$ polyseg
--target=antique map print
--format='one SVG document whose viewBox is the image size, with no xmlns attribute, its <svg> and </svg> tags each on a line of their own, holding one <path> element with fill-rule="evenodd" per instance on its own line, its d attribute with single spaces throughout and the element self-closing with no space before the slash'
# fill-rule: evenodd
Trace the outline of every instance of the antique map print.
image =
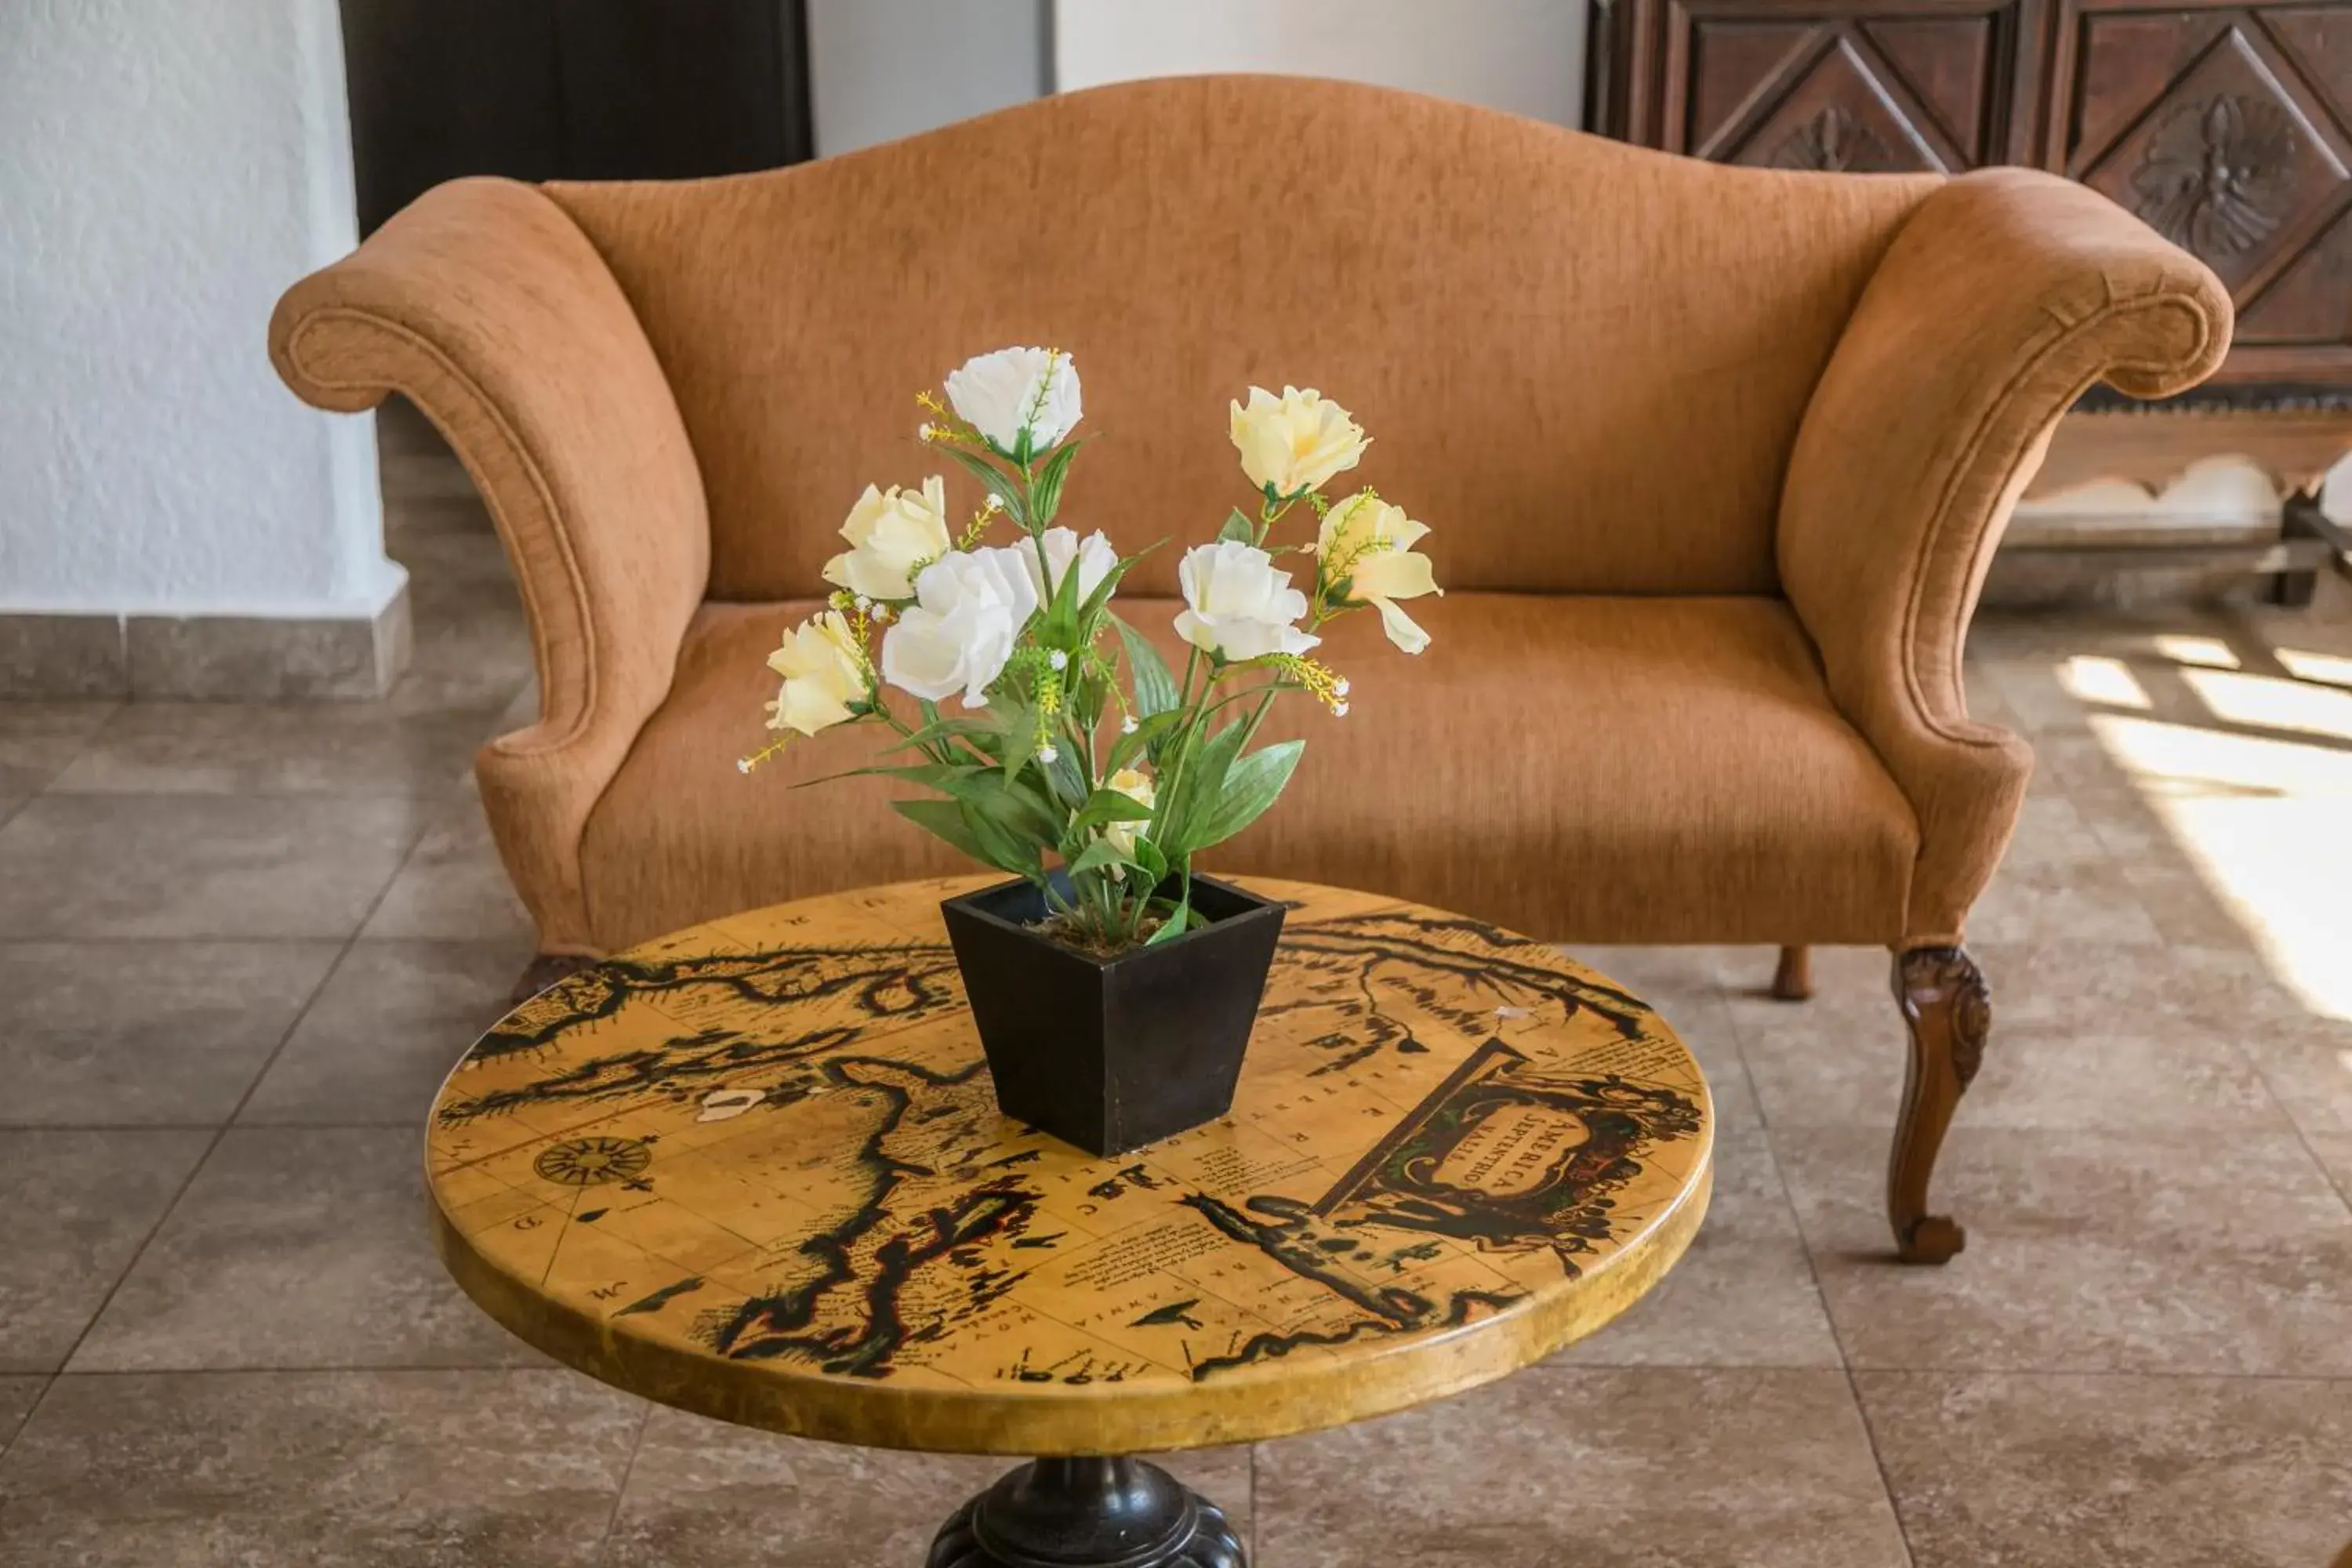
<svg viewBox="0 0 2352 1568">
<path fill-rule="evenodd" d="M 935 906 L 959 884 L 915 884 L 803 902 L 725 920 L 622 955 L 524 1005 L 480 1041 L 443 1088 L 428 1138 L 429 1181 L 451 1232 L 502 1274 L 632 1335 L 791 1376 L 1013 1393 L 1118 1384 L 1203 1384 L 1502 1314 L 1597 1266 L 1679 1201 L 1709 1157 L 1707 1090 L 1689 1054 L 1643 1003 L 1540 944 L 1465 919 L 1369 896 L 1253 879 L 1255 889 L 1293 904 L 1231 1116 L 1129 1155 L 1100 1160 L 1000 1116 Z"/>
</svg>

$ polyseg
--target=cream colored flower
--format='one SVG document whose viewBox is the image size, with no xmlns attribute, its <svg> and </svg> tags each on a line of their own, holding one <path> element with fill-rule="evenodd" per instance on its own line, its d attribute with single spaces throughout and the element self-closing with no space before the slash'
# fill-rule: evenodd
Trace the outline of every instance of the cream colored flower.
<svg viewBox="0 0 2352 1568">
<path fill-rule="evenodd" d="M 1037 347 L 1013 347 L 975 356 L 945 378 L 945 392 L 958 416 L 973 426 L 991 446 L 1009 456 L 1015 452 L 1023 431 L 1028 432 L 1030 455 L 1043 453 L 1059 443 L 1080 420 L 1082 408 L 1078 378 L 1069 354 Z"/>
<path fill-rule="evenodd" d="M 1106 788 L 1125 795 L 1149 809 L 1156 805 L 1156 786 L 1151 775 L 1139 769 L 1129 767 L 1115 771 L 1105 783 Z M 1144 821 L 1120 821 L 1105 825 L 1102 836 L 1124 855 L 1132 858 L 1138 838 L 1146 836 L 1150 824 Z"/>
<path fill-rule="evenodd" d="M 1054 588 L 1059 589 L 1075 568 L 1078 575 L 1077 595 L 1082 604 L 1092 595 L 1119 562 L 1117 552 L 1104 533 L 1098 531 L 1081 540 L 1075 531 L 1062 526 L 1045 529 L 1042 541 L 1044 568 L 1051 572 Z M 1040 569 L 1039 542 L 1024 540 L 1013 546 L 1024 561 L 1041 605 L 1050 601 L 1044 570 Z"/>
<path fill-rule="evenodd" d="M 1290 575 L 1273 567 L 1268 552 L 1239 541 L 1228 540 L 1198 546 L 1188 552 L 1179 565 L 1180 584 L 1187 607 L 1173 622 L 1178 634 L 1194 646 L 1238 662 L 1274 653 L 1303 654 L 1321 640 L 1296 627 L 1309 608 L 1305 595 L 1290 585 Z"/>
<path fill-rule="evenodd" d="M 1254 486 L 1286 498 L 1318 489 L 1334 476 L 1356 466 L 1370 440 L 1347 410 L 1323 398 L 1319 392 L 1286 386 L 1279 399 L 1263 387 L 1251 386 L 1247 405 L 1231 404 L 1231 436 L 1244 473 Z"/>
<path fill-rule="evenodd" d="M 948 554 L 952 546 L 947 518 L 943 478 L 935 475 L 925 480 L 919 491 L 893 487 L 886 492 L 869 485 L 839 530 L 853 549 L 831 559 L 822 572 L 826 581 L 873 600 L 900 602 L 914 596 L 911 576 L 920 565 Z"/>
<path fill-rule="evenodd" d="M 1396 606 L 1395 601 L 1444 592 L 1434 582 L 1431 561 L 1411 549 L 1430 530 L 1368 490 L 1332 504 L 1322 521 L 1316 546 L 1325 583 L 1337 586 L 1345 584 L 1346 602 L 1370 605 L 1379 610 L 1387 637 L 1402 651 L 1416 655 L 1428 645 L 1428 634 Z"/>
<path fill-rule="evenodd" d="M 850 704 L 866 700 L 869 695 L 862 648 L 846 618 L 840 612 L 828 610 L 786 633 L 782 644 L 767 659 L 768 667 L 783 679 L 778 697 L 767 705 L 769 728 L 811 735 L 854 717 Z"/>
</svg>

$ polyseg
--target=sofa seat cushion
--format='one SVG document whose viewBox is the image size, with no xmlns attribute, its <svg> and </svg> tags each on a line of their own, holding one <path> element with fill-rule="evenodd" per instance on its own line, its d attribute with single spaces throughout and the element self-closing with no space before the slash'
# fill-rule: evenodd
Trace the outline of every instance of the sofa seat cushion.
<svg viewBox="0 0 2352 1568">
<path fill-rule="evenodd" d="M 1557 940 L 1598 942 L 1884 942 L 1899 937 L 1917 837 L 1914 813 L 1866 743 L 1831 706 L 1810 643 L 1785 603 L 1773 598 L 1596 598 L 1460 593 L 1412 606 L 1434 640 L 1418 658 L 1395 652 L 1369 612 L 1332 625 L 1322 654 L 1352 680 L 1350 714 L 1334 720 L 1299 694 L 1286 699 L 1265 728 L 1268 738 L 1304 734 L 1311 743 L 1285 798 L 1250 831 L 1202 857 L 1203 868 L 1287 876 L 1391 893 Z M 792 786 L 872 761 L 885 732 L 861 725 L 804 741 L 748 779 L 734 760 L 765 742 L 761 711 L 775 683 L 762 662 L 782 629 L 814 605 L 706 605 L 686 639 L 672 689 L 591 817 L 583 842 L 583 869 L 598 942 L 612 949 L 750 906 L 971 867 L 886 807 L 903 786 L 870 777 Z M 1173 602 L 1134 600 L 1121 608 L 1171 651 Z"/>
</svg>

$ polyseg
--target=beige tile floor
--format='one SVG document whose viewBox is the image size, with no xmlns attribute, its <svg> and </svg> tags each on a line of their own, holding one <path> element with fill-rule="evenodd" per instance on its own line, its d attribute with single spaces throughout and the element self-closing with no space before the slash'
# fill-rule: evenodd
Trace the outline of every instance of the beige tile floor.
<svg viewBox="0 0 2352 1568">
<path fill-rule="evenodd" d="M 2013 853 L 1975 924 L 1997 1000 L 1994 1046 L 1947 1155 L 1942 1192 L 1971 1227 L 1971 1248 L 1945 1271 L 1886 1265 L 1877 1190 L 1901 1060 L 1879 952 L 1823 952 L 1818 999 L 1792 1007 L 1759 996 L 1770 957 L 1757 950 L 1615 950 L 1588 955 L 1653 997 L 1706 1061 L 1725 1112 L 1719 1197 L 1693 1255 L 1628 1319 L 1538 1368 L 1464 1398 L 1356 1427 L 1179 1461 L 1251 1529 L 1261 1565 L 2049 1567 L 2320 1568 L 2352 1532 L 2352 594 L 2336 582 L 2317 611 L 1987 617 L 1971 648 L 1975 706 L 2032 734 L 2043 763 Z M 528 649 L 497 547 L 460 474 L 404 422 L 386 436 L 391 545 L 415 573 L 415 668 L 389 702 L 362 707 L 0 705 L 0 1565 L 912 1565 L 935 1521 L 996 1462 L 865 1453 L 740 1432 L 645 1405 L 548 1363 L 483 1321 L 442 1279 L 422 1224 L 416 1128 L 435 1082 L 499 1003 L 530 945 L 466 780 L 470 749 L 529 708 Z"/>
</svg>

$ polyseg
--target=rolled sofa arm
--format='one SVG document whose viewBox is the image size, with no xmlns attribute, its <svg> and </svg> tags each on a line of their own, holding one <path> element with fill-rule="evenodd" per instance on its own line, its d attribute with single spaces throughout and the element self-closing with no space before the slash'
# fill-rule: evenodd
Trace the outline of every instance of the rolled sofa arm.
<svg viewBox="0 0 2352 1568">
<path fill-rule="evenodd" d="M 709 536 L 702 479 L 670 388 L 635 316 L 607 267 L 574 223 L 538 188 L 501 179 L 465 179 L 428 191 L 345 258 L 297 283 L 279 301 L 269 328 L 271 357 L 285 383 L 311 405 L 359 412 L 397 390 L 416 404 L 450 440 L 486 500 L 516 574 L 533 640 L 542 712 L 538 723 L 489 742 L 476 765 L 501 854 L 550 952 L 593 952 L 578 849 L 589 813 L 668 689 L 684 631 L 707 586 Z"/>
<path fill-rule="evenodd" d="M 2038 468 L 2059 416 L 2100 379 L 2136 397 L 2169 396 L 2206 378 L 2227 353 L 2233 314 L 2226 290 L 2210 270 L 2102 196 L 2051 174 L 2003 168 L 1958 177 L 1925 200 L 1899 234 L 1867 287 L 1810 404 L 1790 458 L 1779 522 L 1778 560 L 1783 588 L 1822 654 L 1832 699 L 1871 742 L 1916 811 L 1921 838 L 1905 927 L 1907 946 L 1958 942 L 1966 912 L 1990 879 L 2012 829 L 2032 762 L 2028 747 L 2007 731 L 1969 721 L 1962 689 L 1961 647 L 1988 566 L 2017 499 Z"/>
</svg>

